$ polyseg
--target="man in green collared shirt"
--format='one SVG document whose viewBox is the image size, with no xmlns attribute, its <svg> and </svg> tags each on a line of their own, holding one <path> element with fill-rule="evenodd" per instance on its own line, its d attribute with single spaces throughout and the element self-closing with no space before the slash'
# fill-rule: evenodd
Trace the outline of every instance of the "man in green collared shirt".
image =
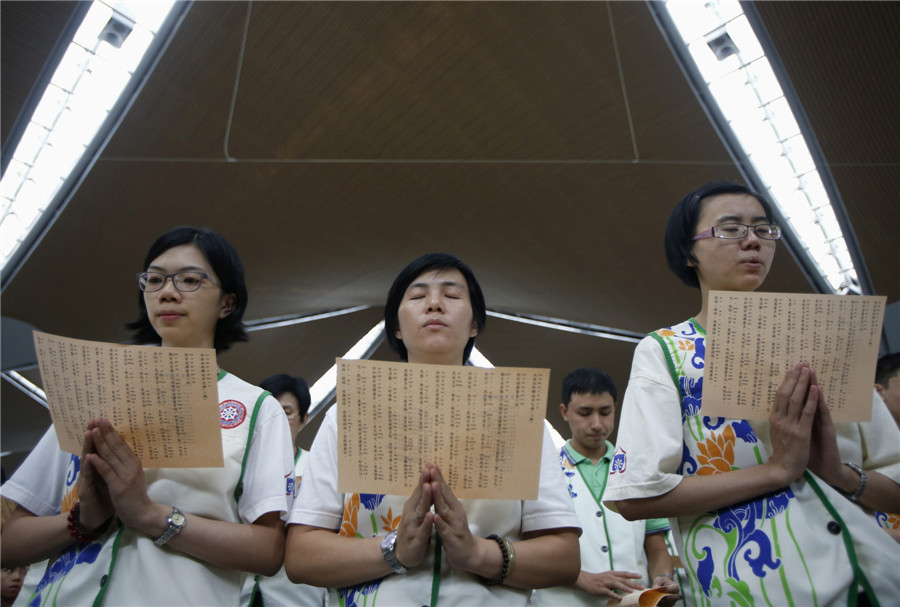
<svg viewBox="0 0 900 607">
<path fill-rule="evenodd" d="M 670 526 L 665 518 L 631 522 L 604 507 L 602 501 L 614 447 L 608 440 L 615 427 L 615 404 L 618 391 L 609 375 L 595 367 L 573 370 L 563 381 L 561 413 L 570 426 L 572 437 L 560 450 L 560 458 L 576 511 L 583 529 L 580 543 L 582 570 L 574 586 L 567 588 L 560 587 L 538 591 L 538 600 L 543 606 L 605 604 L 605 599 L 616 598 L 651 584 L 673 594 L 660 604 L 672 604 L 678 599 L 679 588 L 674 579 L 674 565 L 665 542 L 665 535 Z"/>
</svg>

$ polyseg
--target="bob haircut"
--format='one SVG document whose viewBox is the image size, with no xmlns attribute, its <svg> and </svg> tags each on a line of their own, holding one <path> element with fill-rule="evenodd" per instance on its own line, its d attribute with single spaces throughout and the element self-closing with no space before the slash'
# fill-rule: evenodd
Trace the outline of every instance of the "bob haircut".
<svg viewBox="0 0 900 607">
<path fill-rule="evenodd" d="M 311 402 L 311 397 L 309 387 L 307 383 L 302 377 L 285 374 L 277 374 L 269 377 L 259 384 L 261 388 L 269 392 L 277 399 L 285 393 L 289 393 L 294 395 L 298 402 L 298 412 L 301 419 L 308 412 Z"/>
<path fill-rule="evenodd" d="M 149 249 L 142 267 L 144 269 L 148 268 L 152 261 L 168 250 L 178 246 L 194 244 L 201 251 L 217 277 L 223 293 L 235 295 L 236 300 L 231 313 L 225 319 L 219 319 L 215 329 L 214 346 L 217 352 L 224 352 L 235 342 L 249 340 L 242 321 L 248 302 L 248 295 L 245 281 L 243 264 L 234 248 L 223 236 L 209 229 L 186 226 L 181 226 L 172 229 L 160 236 Z M 161 344 L 161 339 L 150 323 L 144 299 L 144 293 L 139 290 L 138 295 L 139 316 L 137 320 L 126 325 L 126 329 L 134 330 L 133 341 L 138 344 Z"/>
<path fill-rule="evenodd" d="M 745 194 L 755 197 L 763 208 L 766 218 L 770 223 L 774 221 L 770 203 L 764 196 L 742 185 L 729 182 L 717 181 L 706 184 L 686 195 L 671 213 L 666 228 L 664 244 L 667 261 L 670 268 L 686 285 L 696 288 L 700 287 L 695 268 L 686 265 L 690 262 L 697 262 L 692 253 L 693 239 L 695 235 L 702 202 L 706 198 L 723 194 Z"/>
<path fill-rule="evenodd" d="M 417 258 L 405 267 L 396 278 L 390 289 L 385 307 L 385 334 L 389 345 L 404 361 L 408 361 L 408 353 L 404 344 L 395 334 L 399 328 L 399 308 L 406 290 L 415 279 L 425 272 L 435 270 L 456 269 L 463 275 L 467 284 L 473 315 L 479 335 L 484 331 L 486 324 L 486 306 L 482 290 L 471 268 L 455 256 L 441 253 L 430 253 Z M 463 355 L 463 364 L 468 360 L 475 343 L 475 337 L 471 337 L 466 344 Z"/>
<path fill-rule="evenodd" d="M 605 372 L 597 368 L 590 367 L 588 368 L 579 368 L 572 371 L 564 378 L 562 385 L 562 401 L 568 409 L 572 394 L 601 395 L 608 392 L 615 403 L 618 399 L 617 389 L 611 377 Z"/>
</svg>

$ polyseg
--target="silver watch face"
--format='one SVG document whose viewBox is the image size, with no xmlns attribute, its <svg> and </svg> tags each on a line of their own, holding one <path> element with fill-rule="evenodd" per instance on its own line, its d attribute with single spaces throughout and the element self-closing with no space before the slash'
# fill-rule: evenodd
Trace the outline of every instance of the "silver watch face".
<svg viewBox="0 0 900 607">
<path fill-rule="evenodd" d="M 176 526 L 180 527 L 184 525 L 186 521 L 184 514 L 180 512 L 173 512 L 170 517 L 172 524 Z"/>
<path fill-rule="evenodd" d="M 396 543 L 396 532 L 391 532 L 383 538 L 381 543 L 381 547 L 383 551 L 393 551 Z"/>
</svg>

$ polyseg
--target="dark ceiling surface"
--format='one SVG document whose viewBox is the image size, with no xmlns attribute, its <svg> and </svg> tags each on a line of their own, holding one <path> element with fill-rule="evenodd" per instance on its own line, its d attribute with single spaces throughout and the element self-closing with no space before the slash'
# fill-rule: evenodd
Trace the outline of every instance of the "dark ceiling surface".
<svg viewBox="0 0 900 607">
<path fill-rule="evenodd" d="M 686 192 L 711 179 L 742 180 L 739 171 L 705 115 L 644 2 L 562 2 L 200 2 L 193 4 L 160 62 L 66 208 L 2 294 L 2 313 L 48 332 L 83 339 L 123 342 L 129 337 L 122 326 L 136 314 L 134 275 L 154 237 L 176 224 L 198 224 L 219 230 L 235 245 L 246 265 L 250 295 L 247 321 L 364 305 L 372 308 L 326 320 L 260 331 L 219 358 L 223 366 L 252 383 L 278 371 L 300 374 L 312 382 L 378 321 L 389 284 L 406 263 L 425 252 L 446 250 L 473 266 L 492 310 L 553 317 L 641 333 L 682 320 L 699 310 L 699 293 L 680 284 L 666 267 L 661 237 L 669 211 Z M 900 4 L 871 2 L 763 2 L 757 6 L 811 121 L 858 237 L 877 294 L 900 300 L 896 195 L 900 190 L 900 125 L 897 111 Z M 634 344 L 491 319 L 477 346 L 495 365 L 551 368 L 548 419 L 566 436 L 568 432 L 557 412 L 562 377 L 576 366 L 600 366 L 625 388 Z M 43 19 L 61 29 L 73 3 L 2 1 L 2 103 L 4 140 L 55 40 L 24 35 Z M 2 439 L 6 472 L 49 423 L 38 404 L 2 383 Z M 781 247 L 764 290 L 813 292 L 789 251 Z M 396 360 L 383 345 L 372 358 Z"/>
</svg>

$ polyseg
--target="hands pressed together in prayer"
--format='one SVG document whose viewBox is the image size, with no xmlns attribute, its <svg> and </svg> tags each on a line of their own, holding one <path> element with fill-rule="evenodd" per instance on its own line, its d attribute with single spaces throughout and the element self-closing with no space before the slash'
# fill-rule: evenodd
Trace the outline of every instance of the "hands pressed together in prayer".
<svg viewBox="0 0 900 607">
<path fill-rule="evenodd" d="M 855 474 L 842 464 L 838 450 L 835 429 L 822 390 L 817 381 L 816 373 L 806 361 L 791 368 L 776 393 L 775 403 L 769 417 L 773 453 L 769 461 L 785 472 L 785 484 L 798 479 L 807 468 L 832 486 L 839 487 L 847 484 L 848 475 Z M 853 483 L 853 477 L 848 482 Z"/>
<path fill-rule="evenodd" d="M 492 559 L 485 552 L 491 550 L 500 553 L 493 541 L 475 537 L 470 531 L 465 510 L 443 477 L 440 468 L 436 465 L 428 463 L 424 467 L 415 490 L 405 504 L 397 534 L 396 556 L 402 565 L 408 568 L 419 566 L 426 556 L 433 527 L 438 532 L 449 564 L 455 568 L 477 573 L 488 563 L 497 559 Z"/>
<path fill-rule="evenodd" d="M 78 481 L 78 495 L 81 506 L 80 519 L 82 525 L 89 530 L 98 529 L 115 514 L 126 525 L 141 529 L 147 514 L 151 514 L 153 503 L 148 496 L 141 462 L 130 446 L 116 430 L 108 420 L 102 418 L 90 421 L 85 435 L 81 460 L 81 469 Z"/>
</svg>

